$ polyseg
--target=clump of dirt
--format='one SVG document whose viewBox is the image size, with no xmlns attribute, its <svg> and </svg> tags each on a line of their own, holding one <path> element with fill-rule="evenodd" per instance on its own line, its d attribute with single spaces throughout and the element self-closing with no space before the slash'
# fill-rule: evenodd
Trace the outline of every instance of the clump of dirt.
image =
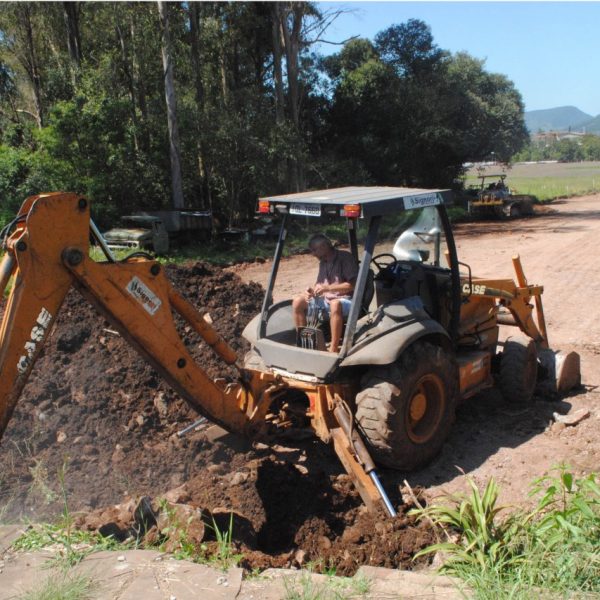
<svg viewBox="0 0 600 600">
<path fill-rule="evenodd" d="M 71 513 L 85 513 L 145 496 L 159 498 L 168 490 L 185 486 L 186 504 L 220 515 L 234 511 L 248 521 L 252 535 L 237 534 L 236 543 L 244 555 L 244 566 L 254 568 L 301 565 L 316 560 L 324 567 L 336 567 L 339 574 L 351 574 L 362 564 L 412 568 L 411 556 L 433 540 L 430 530 L 402 513 L 395 521 L 369 515 L 330 448 L 315 440 L 298 443 L 293 447 L 254 445 L 228 434 L 224 439 L 214 426 L 179 438 L 175 433 L 198 417 L 77 292 L 70 292 L 67 297 L 41 357 L 34 368 L 0 446 L 0 459 L 4 467 L 0 480 L 0 515 L 3 520 L 23 518 L 51 518 L 63 511 L 62 496 L 65 491 Z M 240 333 L 248 322 L 260 310 L 264 290 L 256 283 L 243 284 L 236 274 L 201 263 L 185 266 L 169 266 L 165 271 L 176 289 L 203 313 L 208 312 L 215 328 L 241 356 L 248 348 Z M 234 377 L 234 373 L 187 326 L 178 322 L 178 330 L 195 359 L 211 377 Z"/>
<path fill-rule="evenodd" d="M 424 564 L 426 559 L 413 560 L 414 553 L 436 541 L 430 528 L 407 514 L 412 505 L 401 505 L 396 519 L 369 513 L 354 490 L 347 475 L 341 474 L 328 477 L 315 459 L 315 453 L 326 465 L 328 461 L 321 448 L 305 448 L 299 451 L 302 458 L 309 456 L 310 469 L 296 464 L 293 449 L 277 446 L 271 449 L 239 453 L 217 443 L 216 450 L 224 461 L 212 463 L 181 486 L 159 497 L 135 499 L 121 505 L 94 511 L 78 519 L 78 527 L 114 535 L 120 540 L 133 535 L 142 546 L 152 547 L 159 542 L 175 551 L 181 539 L 197 548 L 199 553 L 209 551 L 216 530 L 227 533 L 231 524 L 233 552 L 243 555 L 242 566 L 250 570 L 274 567 L 298 567 L 311 563 L 316 570 L 333 569 L 340 575 L 352 576 L 362 564 L 410 569 Z M 154 514 L 143 523 L 141 515 L 150 504 Z"/>
</svg>

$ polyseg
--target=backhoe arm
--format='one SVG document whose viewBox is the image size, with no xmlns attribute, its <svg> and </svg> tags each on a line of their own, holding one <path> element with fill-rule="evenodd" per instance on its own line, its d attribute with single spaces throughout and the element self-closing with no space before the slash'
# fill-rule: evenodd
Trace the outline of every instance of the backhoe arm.
<svg viewBox="0 0 600 600">
<path fill-rule="evenodd" d="M 212 380 L 193 359 L 177 332 L 172 311 L 178 312 L 228 364 L 235 364 L 237 357 L 231 348 L 171 286 L 160 264 L 146 258 L 135 258 L 121 263 L 95 262 L 89 258 L 89 202 L 75 194 L 56 193 L 32 197 L 25 201 L 17 218 L 16 228 L 6 241 L 6 251 L 0 267 L 0 276 L 3 292 L 11 276 L 13 283 L 0 329 L 0 438 L 4 432 L 27 378 L 52 326 L 63 301 L 71 286 L 76 287 L 195 410 L 231 431 L 244 432 L 251 423 L 250 417 L 259 402 L 268 402 L 268 397 L 275 387 L 269 374 L 241 373 L 246 378 L 223 387 Z"/>
<path fill-rule="evenodd" d="M 60 197 L 62 206 L 68 205 L 70 210 L 60 218 L 47 223 L 47 210 L 38 210 L 33 198 L 26 199 L 16 220 L 16 229 L 7 241 L 7 250 L 2 260 L 0 292 L 4 292 L 9 279 L 13 278 L 13 285 L 4 313 L 0 330 L 0 437 L 4 432 L 28 376 L 50 330 L 62 303 L 72 283 L 72 276 L 62 265 L 58 240 L 68 239 L 72 244 L 84 247 L 88 242 L 88 229 L 79 227 L 79 222 L 86 213 L 89 223 L 89 212 L 80 206 L 78 197 L 73 194 L 53 195 L 45 196 L 48 206 L 55 206 Z"/>
<path fill-rule="evenodd" d="M 170 284 L 161 265 L 145 256 L 133 254 L 122 262 L 95 262 L 89 256 L 90 214 L 88 201 L 74 194 L 54 193 L 27 198 L 12 226 L 15 230 L 3 242 L 6 252 L 0 264 L 0 290 L 2 294 L 12 278 L 12 285 L 0 331 L 0 440 L 5 431 L 21 392 L 47 338 L 66 295 L 73 285 L 197 412 L 231 431 L 255 437 L 267 427 L 266 416 L 274 400 L 288 389 L 289 383 L 282 378 L 269 372 L 239 368 L 235 352 L 184 298 Z M 353 415 L 339 397 L 326 412 L 336 409 L 330 419 L 335 450 L 368 506 L 374 510 L 382 498 L 389 515 L 396 513 L 380 484 L 372 461 L 353 424 Z M 226 363 L 238 367 L 239 376 L 238 381 L 224 385 L 212 380 L 194 360 L 178 334 L 173 317 L 174 312 L 179 314 Z"/>
</svg>

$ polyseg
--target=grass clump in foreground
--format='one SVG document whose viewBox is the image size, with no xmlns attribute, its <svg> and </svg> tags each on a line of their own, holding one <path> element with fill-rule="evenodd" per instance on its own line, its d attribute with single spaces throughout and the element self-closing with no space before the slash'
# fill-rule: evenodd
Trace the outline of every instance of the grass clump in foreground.
<svg viewBox="0 0 600 600">
<path fill-rule="evenodd" d="M 333 574 L 329 576 L 324 580 L 318 582 L 313 579 L 311 570 L 306 570 L 301 572 L 300 577 L 287 578 L 283 580 L 285 592 L 283 600 L 347 600 L 351 598 L 365 598 L 369 594 L 371 586 L 371 582 L 368 578 L 357 576 L 350 578 L 337 578 Z"/>
<path fill-rule="evenodd" d="M 62 502 L 62 513 L 56 523 L 48 523 L 32 525 L 13 543 L 12 548 L 17 551 L 35 551 L 50 547 L 56 549 L 56 556 L 52 561 L 60 566 L 69 567 L 76 565 L 88 555 L 94 552 L 129 548 L 131 544 L 120 544 L 111 537 L 104 537 L 97 533 L 86 532 L 75 528 L 75 520 L 69 508 L 66 481 L 66 476 L 68 468 L 68 461 L 66 460 L 57 472 Z M 42 463 L 36 461 L 36 471 L 31 473 L 35 483 L 37 474 L 43 473 L 42 481 L 35 484 L 39 487 L 42 483 L 47 495 L 47 501 L 54 500 L 56 495 L 53 491 L 50 498 L 51 489 L 46 486 L 47 472 Z"/>
<path fill-rule="evenodd" d="M 92 598 L 97 588 L 97 584 L 89 577 L 85 575 L 69 573 L 62 571 L 53 574 L 30 590 L 19 596 L 19 600 L 87 600 Z"/>
<path fill-rule="evenodd" d="M 506 507 L 498 506 L 498 487 L 492 478 L 482 494 L 472 480 L 468 480 L 472 491 L 469 497 L 453 497 L 453 506 L 434 505 L 411 512 L 441 528 L 448 541 L 427 548 L 415 556 L 441 551 L 447 559 L 441 570 L 463 580 L 478 598 L 491 600 L 496 598 L 527 599 L 537 596 L 542 590 L 565 595 L 600 592 L 600 488 L 594 474 L 576 480 L 565 465 L 561 465 L 551 474 L 534 481 L 532 494 L 538 497 L 537 507 L 530 511 L 518 510 L 501 519 L 500 514 Z"/>
<path fill-rule="evenodd" d="M 205 523 L 206 527 L 211 531 L 215 541 L 198 543 L 189 529 L 194 527 L 195 517 L 191 515 L 187 517 L 178 514 L 176 510 L 164 499 L 159 506 L 167 525 L 161 529 L 162 540 L 158 545 L 159 551 L 169 553 L 178 560 L 186 560 L 215 567 L 223 571 L 238 565 L 243 558 L 243 554 L 239 553 L 233 540 L 234 518 L 233 512 L 230 513 L 228 523 L 220 527 L 214 517 L 211 517 L 212 524 Z"/>
<path fill-rule="evenodd" d="M 57 552 L 56 558 L 52 561 L 66 566 L 72 566 L 78 563 L 91 553 L 106 550 L 122 550 L 131 548 L 132 544 L 125 544 L 117 542 L 111 537 L 107 538 L 99 534 L 73 529 L 71 525 L 60 521 L 55 524 L 46 523 L 37 525 L 32 525 L 12 544 L 12 549 L 16 551 L 31 552 L 53 547 Z"/>
</svg>

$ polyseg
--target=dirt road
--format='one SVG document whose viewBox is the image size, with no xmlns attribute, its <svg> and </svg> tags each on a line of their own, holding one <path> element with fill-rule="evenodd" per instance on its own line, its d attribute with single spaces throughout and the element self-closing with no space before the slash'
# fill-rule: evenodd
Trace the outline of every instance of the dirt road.
<svg viewBox="0 0 600 600">
<path fill-rule="evenodd" d="M 479 276 L 514 277 L 510 257 L 519 252 L 528 282 L 544 285 L 543 297 L 550 342 L 553 349 L 575 350 L 581 354 L 584 389 L 559 402 L 539 397 L 533 410 L 519 414 L 503 405 L 495 390 L 481 395 L 459 410 L 455 428 L 441 456 L 428 468 L 409 476 L 410 483 L 428 486 L 434 494 L 442 489 L 452 491 L 465 488 L 465 480 L 456 467 L 461 468 L 481 484 L 491 475 L 501 482 L 504 498 L 512 502 L 524 500 L 530 482 L 561 461 L 569 463 L 576 472 L 585 473 L 598 469 L 600 458 L 600 317 L 597 306 L 600 293 L 600 194 L 555 202 L 531 218 L 499 222 L 468 223 L 457 226 L 455 233 L 460 261 L 470 265 L 473 273 Z M 275 296 L 283 298 L 312 283 L 316 272 L 316 261 L 310 256 L 301 256 L 283 260 Z M 590 409 L 590 417 L 576 426 L 562 429 L 553 422 L 552 413 L 572 412 L 580 408 Z M 270 263 L 235 268 L 243 280 L 265 284 L 270 270 Z M 391 485 L 400 484 L 401 478 L 388 475 Z"/>
</svg>

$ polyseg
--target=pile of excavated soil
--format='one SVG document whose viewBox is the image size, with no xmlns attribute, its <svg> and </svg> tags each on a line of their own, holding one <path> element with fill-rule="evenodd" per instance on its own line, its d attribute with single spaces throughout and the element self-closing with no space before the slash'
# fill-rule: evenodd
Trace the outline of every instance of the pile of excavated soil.
<svg viewBox="0 0 600 600">
<path fill-rule="evenodd" d="M 248 568 L 301 565 L 309 560 L 336 567 L 339 574 L 351 574 L 362 564 L 412 568 L 412 554 L 434 541 L 430 530 L 402 512 L 396 520 L 368 515 L 331 449 L 315 439 L 296 444 L 292 447 L 251 445 L 229 435 L 219 439 L 210 428 L 179 438 L 176 433 L 198 417 L 76 292 L 69 293 L 44 350 L 31 375 L 0 445 L 0 519 L 5 520 L 23 518 L 51 518 L 63 511 L 62 488 L 63 484 L 70 512 L 89 512 L 147 495 L 155 500 L 170 489 L 185 486 L 185 505 L 212 512 L 234 511 L 248 521 L 248 528 L 233 535 Z M 264 290 L 257 284 L 245 284 L 233 273 L 199 263 L 188 267 L 168 266 L 167 273 L 174 286 L 203 313 L 208 312 L 216 329 L 242 357 L 248 346 L 240 336 L 245 325 L 259 310 Z M 194 356 L 211 377 L 229 377 L 234 375 L 188 327 L 179 324 L 180 333 Z"/>
</svg>

